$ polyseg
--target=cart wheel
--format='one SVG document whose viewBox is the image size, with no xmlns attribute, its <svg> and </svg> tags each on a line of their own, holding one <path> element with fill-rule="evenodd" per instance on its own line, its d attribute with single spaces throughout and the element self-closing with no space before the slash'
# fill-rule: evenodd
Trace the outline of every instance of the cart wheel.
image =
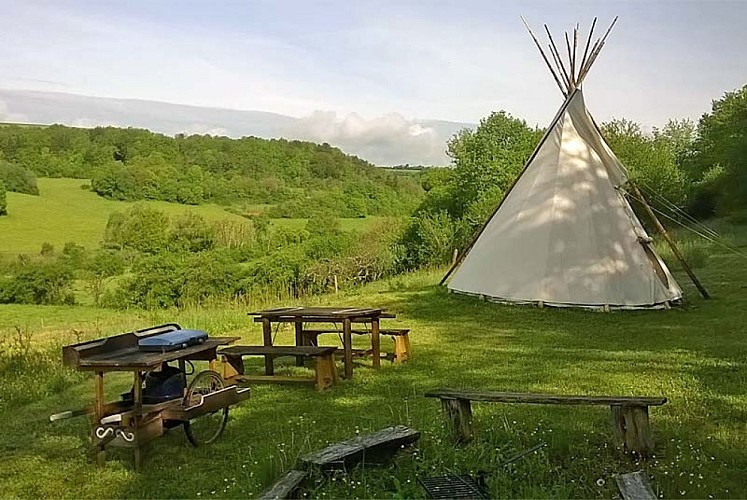
<svg viewBox="0 0 747 500">
<path fill-rule="evenodd" d="M 227 423 L 229 408 L 225 407 L 214 412 L 203 415 L 193 420 L 184 423 L 185 434 L 190 443 L 196 447 L 211 443 L 221 435 Z M 184 400 L 184 406 L 192 406 L 200 403 L 201 396 L 215 392 L 226 387 L 222 378 L 216 371 L 206 370 L 201 372 L 193 379 L 188 388 Z"/>
</svg>

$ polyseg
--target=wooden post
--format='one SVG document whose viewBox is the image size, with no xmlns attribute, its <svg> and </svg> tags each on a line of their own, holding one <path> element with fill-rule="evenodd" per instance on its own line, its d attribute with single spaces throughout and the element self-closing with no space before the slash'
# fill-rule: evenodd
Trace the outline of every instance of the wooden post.
<svg viewBox="0 0 747 500">
<path fill-rule="evenodd" d="M 139 414 L 141 413 L 143 400 L 143 374 L 139 371 L 134 372 L 133 396 L 135 416 L 132 419 L 132 430 L 136 436 L 136 441 L 134 449 L 134 464 L 135 470 L 139 470 L 141 463 L 141 454 L 140 443 L 138 437 L 140 422 L 142 418 Z"/>
<path fill-rule="evenodd" d="M 334 275 L 333 280 L 334 278 L 334 284 L 335 294 L 338 294 L 339 290 L 338 285 L 338 279 L 337 275 Z"/>
<path fill-rule="evenodd" d="M 272 346 L 272 332 L 270 320 L 267 318 L 262 318 L 263 334 L 263 342 L 266 347 Z M 267 354 L 265 357 L 265 375 L 274 375 L 274 365 L 273 358 Z"/>
<path fill-rule="evenodd" d="M 224 379 L 229 380 L 233 378 L 244 374 L 244 367 L 243 358 L 240 356 L 230 356 L 222 355 L 220 363 L 221 368 L 219 372 Z"/>
<path fill-rule="evenodd" d="M 295 328 L 295 338 L 296 346 L 299 347 L 305 344 L 303 332 L 303 323 L 301 320 L 297 319 L 294 324 Z M 296 366 L 304 366 L 304 356 L 296 356 Z"/>
<path fill-rule="evenodd" d="M 411 356 L 410 349 L 409 334 L 405 333 L 404 335 L 399 335 L 394 337 L 395 349 L 395 363 L 401 363 L 409 360 Z"/>
<path fill-rule="evenodd" d="M 331 354 L 327 356 L 317 356 L 315 361 L 316 365 L 315 369 L 316 379 L 316 389 L 320 391 L 333 386 L 337 381 L 337 372 L 334 361 L 334 356 Z"/>
<path fill-rule="evenodd" d="M 442 408 L 451 428 L 454 438 L 457 443 L 465 443 L 470 441 L 473 437 L 471 404 L 469 400 L 463 399 L 459 399 L 441 398 Z"/>
<path fill-rule="evenodd" d="M 96 372 L 95 377 L 95 390 L 94 417 L 93 428 L 96 429 L 100 424 L 101 419 L 104 417 L 104 387 L 103 383 L 104 372 Z M 105 445 L 100 442 L 96 448 L 96 461 L 99 466 L 105 465 L 106 453 Z"/>
<path fill-rule="evenodd" d="M 667 232 L 665 228 L 656 215 L 641 192 L 636 185 L 631 184 L 633 190 L 637 198 L 640 200 L 648 214 L 654 223 L 656 228 L 668 244 L 676 258 L 677 258 L 688 275 L 704 299 L 710 299 L 710 295 L 700 282 L 684 259 L 678 248 Z"/>
<path fill-rule="evenodd" d="M 344 365 L 344 374 L 346 379 L 351 379 L 353 375 L 352 348 L 352 342 L 351 321 L 348 317 L 343 320 L 343 331 Z"/>
<path fill-rule="evenodd" d="M 371 330 L 372 353 L 373 357 L 373 368 L 380 368 L 381 362 L 381 358 L 380 354 L 381 350 L 380 345 L 380 321 L 378 317 L 372 319 Z"/>
<path fill-rule="evenodd" d="M 633 452 L 643 457 L 649 457 L 653 452 L 654 448 L 654 444 L 649 421 L 648 406 L 632 406 L 612 405 L 610 408 L 614 429 L 624 449 L 629 452 Z"/>
<path fill-rule="evenodd" d="M 452 266 L 456 264 L 457 260 L 458 260 L 459 252 L 458 248 L 455 248 L 452 255 L 452 259 L 451 264 Z"/>
</svg>

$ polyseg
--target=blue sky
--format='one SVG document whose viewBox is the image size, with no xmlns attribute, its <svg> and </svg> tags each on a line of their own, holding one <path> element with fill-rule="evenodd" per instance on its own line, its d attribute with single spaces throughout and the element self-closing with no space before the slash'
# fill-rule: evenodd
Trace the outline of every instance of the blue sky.
<svg viewBox="0 0 747 500">
<path fill-rule="evenodd" d="M 586 101 L 598 121 L 624 116 L 649 126 L 662 124 L 670 117 L 699 117 L 721 93 L 747 84 L 747 2 L 513 2 L 479 1 L 430 2 L 202 1 L 0 1 L 0 88 L 54 91 L 109 97 L 139 98 L 193 105 L 271 111 L 298 117 L 310 116 L 314 111 L 332 111 L 344 116 L 353 112 L 368 121 L 394 112 L 404 117 L 476 122 L 493 110 L 504 109 L 534 124 L 545 126 L 563 100 L 518 17 L 523 14 L 538 32 L 545 21 L 557 34 L 579 22 L 585 30 L 595 15 L 605 27 L 616 14 L 621 18 L 585 84 Z"/>
</svg>

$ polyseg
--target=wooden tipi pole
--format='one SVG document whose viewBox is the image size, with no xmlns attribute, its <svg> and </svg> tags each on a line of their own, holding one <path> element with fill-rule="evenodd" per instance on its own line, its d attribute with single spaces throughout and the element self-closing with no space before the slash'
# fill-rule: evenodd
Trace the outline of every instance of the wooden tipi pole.
<svg viewBox="0 0 747 500">
<path fill-rule="evenodd" d="M 663 225 L 639 189 L 635 184 L 631 183 L 631 187 L 637 198 L 643 205 L 648 214 L 654 223 L 657 230 L 669 245 L 673 253 L 680 263 L 704 299 L 711 299 L 710 295 L 705 288 L 700 282 L 690 267 L 686 262 L 675 243 L 668 233 Z"/>
</svg>

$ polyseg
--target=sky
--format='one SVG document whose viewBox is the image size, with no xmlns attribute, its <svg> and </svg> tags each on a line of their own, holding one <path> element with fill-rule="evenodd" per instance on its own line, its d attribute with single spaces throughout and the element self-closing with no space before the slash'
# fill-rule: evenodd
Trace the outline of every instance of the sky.
<svg viewBox="0 0 747 500">
<path fill-rule="evenodd" d="M 401 133 L 403 120 L 414 126 L 405 128 L 407 134 L 423 134 L 414 120 L 431 119 L 473 123 L 501 108 L 533 125 L 547 126 L 563 99 L 519 18 L 522 14 L 539 34 L 545 22 L 557 36 L 579 23 L 584 33 L 595 15 L 599 18 L 598 32 L 618 14 L 619 21 L 584 85 L 586 101 L 597 122 L 623 116 L 649 127 L 662 125 L 670 118 L 698 118 L 714 99 L 747 83 L 747 1 L 656 2 L 464 1 L 193 1 L 189 0 L 67 1 L 0 1 L 0 89 L 50 91 L 105 97 L 142 99 L 189 105 L 272 112 L 308 120 L 326 116 L 320 128 L 352 122 L 361 131 L 394 117 Z"/>
</svg>

